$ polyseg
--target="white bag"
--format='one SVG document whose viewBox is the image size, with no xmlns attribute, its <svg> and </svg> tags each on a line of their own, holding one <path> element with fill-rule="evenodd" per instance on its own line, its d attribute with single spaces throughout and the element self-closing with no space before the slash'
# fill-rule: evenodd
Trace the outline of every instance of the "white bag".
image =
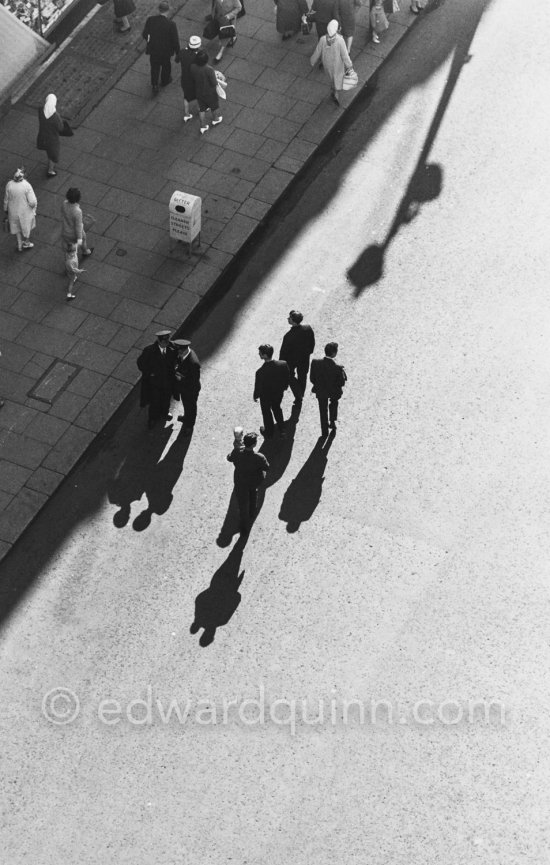
<svg viewBox="0 0 550 865">
<path fill-rule="evenodd" d="M 225 89 L 227 86 L 227 81 L 224 75 L 220 71 L 216 70 L 215 71 L 217 81 L 216 90 L 218 96 L 223 99 L 227 99 L 227 95 Z"/>
<path fill-rule="evenodd" d="M 358 76 L 354 69 L 352 68 L 345 73 L 343 80 L 343 84 L 342 89 L 345 91 L 352 89 L 358 86 Z"/>
</svg>

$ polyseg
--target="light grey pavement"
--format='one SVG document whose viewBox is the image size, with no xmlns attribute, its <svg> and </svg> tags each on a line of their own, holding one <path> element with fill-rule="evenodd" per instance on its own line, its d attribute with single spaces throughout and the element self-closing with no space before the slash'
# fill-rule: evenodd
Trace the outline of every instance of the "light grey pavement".
<svg viewBox="0 0 550 865">
<path fill-rule="evenodd" d="M 444 3 L 404 45 L 385 69 L 368 110 L 341 141 L 341 147 L 193 337 L 205 365 L 198 426 L 189 446 L 171 430 L 148 438 L 138 408 L 130 408 L 119 426 L 64 484 L 5 562 L 5 582 L 16 605 L 3 630 L 0 668 L 3 697 L 1 771 L 5 793 L 1 845 L 9 865 L 192 864 L 284 865 L 547 865 L 548 859 L 548 510 L 548 259 L 547 84 L 550 74 L 543 6 L 527 52 L 517 39 L 517 4 L 509 0 L 491 4 L 476 28 L 481 2 Z M 327 454 L 317 448 L 317 409 L 309 395 L 291 440 L 272 456 L 273 470 L 261 512 L 245 549 L 216 545 L 229 503 L 232 470 L 225 461 L 234 422 L 257 427 L 260 415 L 250 396 L 258 342 L 267 338 L 278 344 L 290 307 L 302 306 L 321 343 L 336 336 L 349 376 L 338 432 Z M 219 626 L 206 649 L 189 632 L 197 597 Z M 62 696 L 43 707 L 45 694 L 63 686 L 80 697 L 80 714 L 70 723 Z M 363 700 L 367 722 L 341 723 L 342 700 Z M 377 247 L 380 278 L 360 291 L 372 275 L 366 250 Z M 238 701 L 259 697 L 264 688 L 266 722 L 253 724 L 259 708 Z M 163 721 L 173 699 L 188 719 Z M 296 701 L 296 732 L 286 722 L 290 705 L 275 700 Z M 223 723 L 223 700 L 237 700 Z M 439 47 L 438 62 L 427 60 L 431 44 Z M 331 192 L 332 213 L 323 208 L 327 187 Z M 482 702 L 495 701 L 484 724 Z M 314 724 L 322 699 L 326 720 Z M 371 724 L 372 700 L 389 704 L 378 708 Z M 396 212 L 409 217 L 397 229 Z M 470 701 L 479 707 L 467 723 Z"/>
<path fill-rule="evenodd" d="M 34 249 L 17 257 L 13 239 L 5 234 L 0 242 L 0 341 L 0 393 L 7 401 L 0 413 L 0 558 L 5 555 L 129 394 L 137 381 L 136 356 L 159 326 L 177 329 L 224 279 L 228 267 L 359 93 L 349 91 L 340 110 L 329 101 L 325 73 L 310 68 L 309 59 L 315 45 L 315 35 L 282 43 L 275 29 L 273 5 L 251 0 L 239 25 L 239 37 L 220 65 L 230 83 L 223 123 L 201 138 L 197 121 L 183 125 L 182 97 L 175 65 L 174 82 L 156 99 L 151 99 L 148 62 L 140 35 L 144 18 L 157 6 L 140 0 L 129 36 L 113 33 L 111 3 L 99 10 L 9 114 L 0 119 L 0 153 L 7 177 L 23 161 L 38 198 L 38 229 L 33 233 Z M 70 305 L 65 302 L 66 281 L 59 243 L 61 202 L 69 185 L 82 190 L 84 212 L 97 220 L 89 237 L 96 249 L 77 285 L 77 299 Z M 60 112 L 74 121 L 76 136 L 63 141 L 58 177 L 46 179 L 43 155 L 36 150 L 37 110 L 48 91 L 58 94 Z M 352 58 L 364 84 L 416 19 L 404 5 L 378 46 L 369 41 L 367 8 L 360 8 Z M 186 248 L 168 239 L 168 201 L 177 188 L 203 198 L 202 246 L 188 260 Z M 205 0 L 174 4 L 181 39 L 203 31 Z"/>
</svg>

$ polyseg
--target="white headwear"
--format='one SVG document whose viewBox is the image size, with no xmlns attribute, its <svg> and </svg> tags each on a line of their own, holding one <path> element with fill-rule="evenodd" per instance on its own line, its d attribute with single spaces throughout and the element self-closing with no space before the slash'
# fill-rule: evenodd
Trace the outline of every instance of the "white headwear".
<svg viewBox="0 0 550 865">
<path fill-rule="evenodd" d="M 57 97 L 53 94 L 49 94 L 46 98 L 44 106 L 44 114 L 47 119 L 53 115 L 56 111 Z"/>
<path fill-rule="evenodd" d="M 334 37 L 338 31 L 339 25 L 337 20 L 333 19 L 328 23 L 327 28 L 327 35 L 330 37 Z"/>
</svg>

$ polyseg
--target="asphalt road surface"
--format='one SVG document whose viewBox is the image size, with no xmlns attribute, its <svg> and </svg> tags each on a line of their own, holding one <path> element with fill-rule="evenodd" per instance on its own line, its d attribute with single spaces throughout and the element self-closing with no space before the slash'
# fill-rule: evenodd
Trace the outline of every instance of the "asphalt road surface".
<svg viewBox="0 0 550 865">
<path fill-rule="evenodd" d="M 4 615 L 1 638 L 1 859 L 11 865 L 287 865 L 524 865 L 549 862 L 548 532 L 549 446 L 548 264 L 549 9 L 533 0 L 528 17 L 515 0 L 445 0 L 423 15 L 381 71 L 354 116 L 284 207 L 224 298 L 192 336 L 204 370 L 198 422 L 192 442 L 178 437 L 179 423 L 148 434 L 144 413 L 128 405 L 35 523 L 3 567 Z M 243 550 L 230 504 L 232 468 L 226 461 L 235 424 L 258 429 L 261 415 L 251 396 L 258 344 L 279 344 L 290 308 L 300 308 L 315 329 L 319 348 L 336 338 L 349 377 L 337 435 L 321 448 L 316 404 L 309 394 L 287 441 L 264 447 L 272 466 L 261 512 Z M 206 628 L 189 633 L 194 618 Z"/>
</svg>

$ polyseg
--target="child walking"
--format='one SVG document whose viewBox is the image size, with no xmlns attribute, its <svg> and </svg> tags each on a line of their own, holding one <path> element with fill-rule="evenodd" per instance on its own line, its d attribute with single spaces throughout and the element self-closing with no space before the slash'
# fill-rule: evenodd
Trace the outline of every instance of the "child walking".
<svg viewBox="0 0 550 865">
<path fill-rule="evenodd" d="M 372 38 L 374 43 L 378 44 L 380 41 L 380 35 L 389 28 L 389 23 L 382 5 L 382 0 L 376 0 L 370 14 L 370 18 L 372 30 Z"/>
<path fill-rule="evenodd" d="M 73 291 L 75 283 L 78 277 L 85 270 L 80 268 L 79 269 L 78 248 L 77 243 L 67 243 L 66 247 L 65 266 L 67 275 L 69 279 L 67 290 L 67 300 L 69 301 L 75 298 L 75 295 Z"/>
</svg>

